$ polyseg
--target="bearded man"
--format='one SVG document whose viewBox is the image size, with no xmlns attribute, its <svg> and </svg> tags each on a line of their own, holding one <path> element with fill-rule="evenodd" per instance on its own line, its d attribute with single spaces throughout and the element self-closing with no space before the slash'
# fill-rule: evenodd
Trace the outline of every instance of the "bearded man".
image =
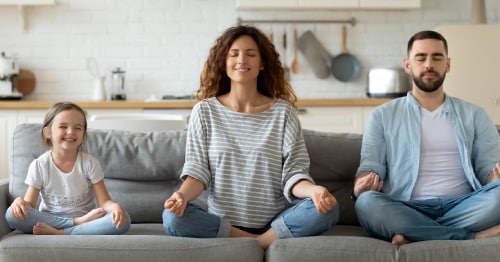
<svg viewBox="0 0 500 262">
<path fill-rule="evenodd" d="M 400 245 L 415 241 L 452 239 L 456 240 L 475 239 L 500 236 L 500 137 L 496 128 L 487 114 L 482 108 L 457 98 L 446 95 L 443 89 L 443 84 L 450 67 L 447 41 L 442 35 L 434 31 L 421 31 L 412 36 L 408 42 L 407 56 L 404 60 L 404 69 L 412 78 L 412 90 L 404 97 L 395 99 L 376 108 L 373 112 L 363 136 L 360 165 L 357 171 L 352 197 L 356 201 L 355 209 L 361 225 L 366 232 L 372 236 L 389 241 L 396 245 Z"/>
</svg>

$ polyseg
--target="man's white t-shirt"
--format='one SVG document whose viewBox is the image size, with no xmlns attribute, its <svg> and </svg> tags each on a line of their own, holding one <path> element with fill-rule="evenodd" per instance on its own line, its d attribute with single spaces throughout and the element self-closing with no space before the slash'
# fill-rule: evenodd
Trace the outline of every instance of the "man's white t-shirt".
<svg viewBox="0 0 500 262">
<path fill-rule="evenodd" d="M 451 196 L 455 196 L 471 192 L 471 187 L 467 181 L 461 161 L 456 136 L 447 112 L 443 111 L 443 105 L 431 112 L 421 107 L 421 132 L 422 136 L 421 141 L 421 153 L 418 177 L 412 195 L 412 199 L 425 199 Z"/>
</svg>

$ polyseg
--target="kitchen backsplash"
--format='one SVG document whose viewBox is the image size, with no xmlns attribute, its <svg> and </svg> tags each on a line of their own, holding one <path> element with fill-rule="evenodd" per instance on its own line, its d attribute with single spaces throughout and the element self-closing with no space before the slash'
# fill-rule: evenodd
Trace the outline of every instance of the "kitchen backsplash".
<svg viewBox="0 0 500 262">
<path fill-rule="evenodd" d="M 86 64 L 88 56 L 97 59 L 99 72 L 107 77 L 108 97 L 111 71 L 117 67 L 125 69 L 127 100 L 143 100 L 153 95 L 159 97 L 166 95 L 180 96 L 191 94 L 198 86 L 200 73 L 209 50 L 217 36 L 228 27 L 236 25 L 238 18 L 255 20 L 264 19 L 289 20 L 327 19 L 332 20 L 357 19 L 355 26 L 347 25 L 347 49 L 358 58 L 362 66 L 361 75 L 357 81 L 343 83 L 331 76 L 325 79 L 318 79 L 302 53 L 298 53 L 300 68 L 299 74 L 291 74 L 291 82 L 300 98 L 355 98 L 366 97 L 367 75 L 370 68 L 401 66 L 406 53 L 406 41 L 417 30 L 431 29 L 444 24 L 464 24 L 470 22 L 471 0 L 422 0 L 422 8 L 413 10 L 360 10 L 310 11 L 236 11 L 236 0 L 57 0 L 55 5 L 30 7 L 26 10 L 27 32 L 23 31 L 17 7 L 0 6 L 0 51 L 17 55 L 20 67 L 34 72 L 36 76 L 36 90 L 23 100 L 91 100 L 93 93 L 93 81 Z M 293 57 L 293 29 L 297 29 L 299 36 L 309 29 L 333 56 L 339 54 L 341 47 L 341 24 L 292 24 L 294 23 L 254 24 L 268 34 L 273 32 L 274 39 L 280 39 L 285 31 L 288 35 L 289 43 L 286 55 L 286 62 L 290 67 Z M 486 0 L 488 23 L 498 23 L 500 19 L 500 1 Z M 276 41 L 277 49 L 282 51 L 281 42 Z"/>
</svg>

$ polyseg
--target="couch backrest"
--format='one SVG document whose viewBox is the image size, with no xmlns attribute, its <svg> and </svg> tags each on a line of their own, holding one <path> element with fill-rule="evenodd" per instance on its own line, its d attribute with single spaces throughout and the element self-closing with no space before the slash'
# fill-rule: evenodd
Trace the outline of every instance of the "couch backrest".
<svg viewBox="0 0 500 262">
<path fill-rule="evenodd" d="M 362 135 L 353 133 L 338 133 L 304 130 L 304 137 L 306 145 L 311 160 L 310 173 L 316 183 L 327 187 L 334 195 L 339 203 L 340 211 L 340 217 L 339 224 L 348 225 L 359 225 L 354 208 L 354 201 L 349 197 L 353 189 L 353 184 L 356 171 L 359 165 Z"/>
<path fill-rule="evenodd" d="M 151 132 L 147 133 L 110 130 L 88 129 L 87 138 L 82 150 L 95 156 L 100 162 L 105 175 L 105 183 L 112 198 L 124 206 L 131 216 L 134 223 L 147 222 L 161 222 L 161 215 L 165 199 L 177 189 L 181 182 L 179 176 L 184 162 L 185 142 L 185 132 L 179 131 Z M 13 147 L 11 151 L 10 193 L 12 197 L 24 195 L 27 187 L 24 183 L 29 163 L 47 150 L 42 144 L 40 135 L 41 125 L 37 124 L 22 124 L 16 127 L 13 139 Z M 204 205 L 202 200 L 198 204 Z"/>
<path fill-rule="evenodd" d="M 130 214 L 134 223 L 146 223 L 150 222 L 161 223 L 161 215 L 165 199 L 177 189 L 181 182 L 179 177 L 184 161 L 186 136 L 185 131 L 172 131 L 144 133 L 113 130 L 88 129 L 87 139 L 84 145 L 84 151 L 90 153 L 100 161 L 105 175 L 105 183 L 113 199 L 123 205 Z M 326 186 L 338 199 L 341 210 L 340 224 L 357 224 L 352 201 L 349 197 L 352 189 L 354 175 L 359 162 L 359 155 L 361 143 L 361 134 L 343 134 L 304 130 L 304 137 L 311 160 L 310 172 L 317 183 Z M 11 166 L 10 179 L 10 189 L 11 197 L 22 196 L 26 190 L 24 182 L 29 164 L 46 150 L 42 145 L 40 136 L 41 124 L 20 124 L 16 129 L 13 138 L 10 162 Z M 206 193 L 196 203 L 206 208 Z"/>
</svg>

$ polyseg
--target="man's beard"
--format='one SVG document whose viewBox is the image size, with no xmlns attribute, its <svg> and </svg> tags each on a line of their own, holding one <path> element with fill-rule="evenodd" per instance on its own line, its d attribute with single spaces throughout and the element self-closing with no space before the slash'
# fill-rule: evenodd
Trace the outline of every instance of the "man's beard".
<svg viewBox="0 0 500 262">
<path fill-rule="evenodd" d="M 442 85 L 445 79 L 446 74 L 445 74 L 441 77 L 440 78 L 439 74 L 434 71 L 427 71 L 423 73 L 423 74 L 431 72 L 432 73 L 436 74 L 439 78 L 433 82 L 427 83 L 423 81 L 421 77 L 416 77 L 412 73 L 412 77 L 413 81 L 418 88 L 422 91 L 430 93 L 435 91 L 439 89 Z"/>
</svg>

